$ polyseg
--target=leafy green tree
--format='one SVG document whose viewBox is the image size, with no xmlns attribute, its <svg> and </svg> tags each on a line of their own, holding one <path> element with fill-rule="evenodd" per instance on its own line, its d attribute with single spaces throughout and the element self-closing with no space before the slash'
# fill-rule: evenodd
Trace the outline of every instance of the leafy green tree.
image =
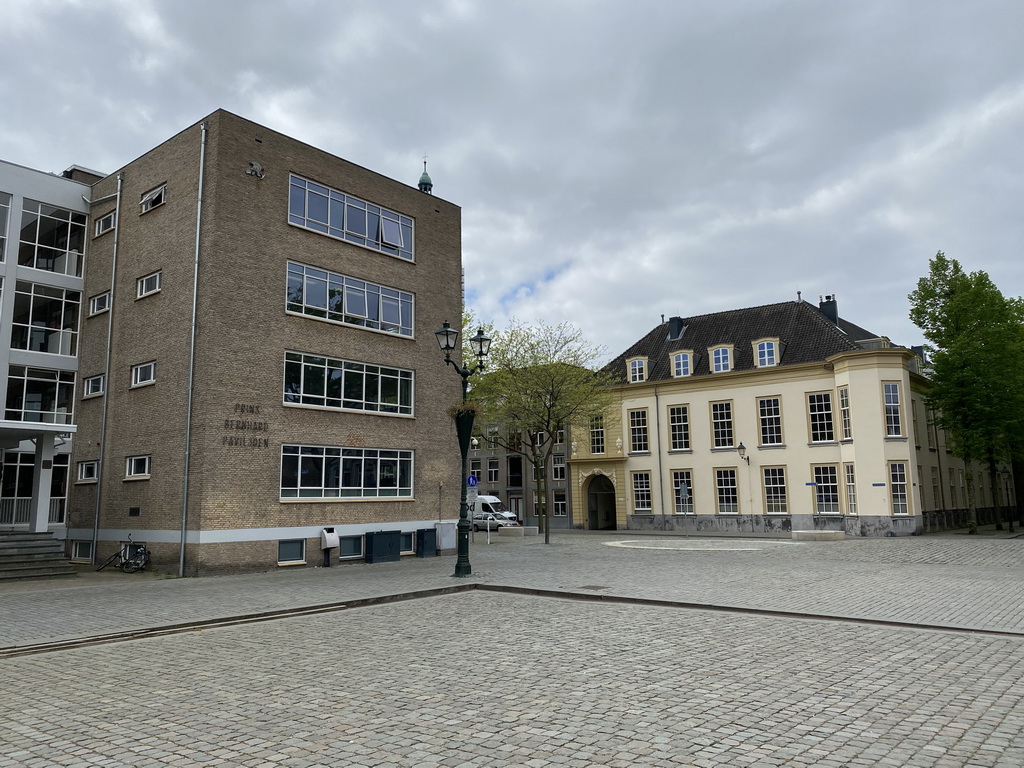
<svg viewBox="0 0 1024 768">
<path fill-rule="evenodd" d="M 547 509 L 548 485 L 545 467 L 549 466 L 559 431 L 587 430 L 592 417 L 605 414 L 614 396 L 609 375 L 594 369 L 604 350 L 589 343 L 578 329 L 568 323 L 551 326 L 540 323 L 527 325 L 513 319 L 505 330 L 495 331 L 485 373 L 474 381 L 473 398 L 483 408 L 482 421 L 499 426 L 493 440 L 507 451 L 521 454 L 532 468 L 537 481 L 538 517 L 546 542 L 550 544 L 550 521 Z"/>
<path fill-rule="evenodd" d="M 966 273 L 958 262 L 939 252 L 930 262 L 929 276 L 920 279 L 916 290 L 908 296 L 912 304 L 910 318 L 920 328 L 929 342 L 931 387 L 927 396 L 928 405 L 935 411 L 935 423 L 946 431 L 952 452 L 967 465 L 978 460 L 987 464 L 993 488 L 998 488 L 997 462 L 1011 456 L 1011 440 L 1024 424 L 1024 305 L 1021 300 L 1005 298 L 984 271 Z M 973 534 L 977 529 L 973 472 L 967 471 L 967 485 L 971 511 L 970 529 Z M 1003 525 L 998 515 L 999 503 L 994 499 L 999 529 Z"/>
</svg>

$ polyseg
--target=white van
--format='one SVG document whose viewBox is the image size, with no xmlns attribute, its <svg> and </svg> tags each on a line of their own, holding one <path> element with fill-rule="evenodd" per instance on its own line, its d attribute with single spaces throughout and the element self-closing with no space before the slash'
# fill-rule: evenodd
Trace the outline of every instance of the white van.
<svg viewBox="0 0 1024 768">
<path fill-rule="evenodd" d="M 505 508 L 499 497 L 490 495 L 478 495 L 477 500 L 469 503 L 469 516 L 471 520 L 476 514 L 492 514 L 499 518 L 504 518 L 513 522 L 518 522 L 516 515 L 512 512 Z"/>
</svg>

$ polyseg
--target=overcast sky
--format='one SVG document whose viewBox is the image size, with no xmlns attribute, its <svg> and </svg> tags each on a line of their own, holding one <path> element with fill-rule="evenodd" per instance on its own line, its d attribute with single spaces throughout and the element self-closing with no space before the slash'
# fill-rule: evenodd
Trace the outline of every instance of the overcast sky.
<svg viewBox="0 0 1024 768">
<path fill-rule="evenodd" d="M 1012 0 L 292 0 L 4 0 L 0 33 L 0 159 L 56 173 L 73 164 L 110 172 L 220 107 L 414 186 L 426 154 L 435 194 L 462 207 L 467 305 L 500 327 L 509 316 L 552 324 L 570 320 L 614 356 L 668 316 L 706 313 L 836 293 L 842 317 L 908 346 L 923 340 L 908 318 L 908 295 L 938 249 L 971 270 L 985 269 L 1006 295 L 1024 294 L 1024 43 L 1024 3 Z"/>
</svg>

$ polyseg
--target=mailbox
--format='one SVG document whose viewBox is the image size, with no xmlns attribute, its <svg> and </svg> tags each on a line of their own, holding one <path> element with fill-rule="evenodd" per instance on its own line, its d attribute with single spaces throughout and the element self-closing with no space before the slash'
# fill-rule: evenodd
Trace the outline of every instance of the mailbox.
<svg viewBox="0 0 1024 768">
<path fill-rule="evenodd" d="M 321 533 L 321 548 L 325 550 L 331 549 L 339 547 L 339 534 L 332 528 L 324 528 Z"/>
</svg>

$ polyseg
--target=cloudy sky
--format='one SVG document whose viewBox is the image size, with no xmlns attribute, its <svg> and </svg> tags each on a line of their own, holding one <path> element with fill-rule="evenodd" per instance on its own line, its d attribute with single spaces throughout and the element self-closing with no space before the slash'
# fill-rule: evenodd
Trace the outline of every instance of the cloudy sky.
<svg viewBox="0 0 1024 768">
<path fill-rule="evenodd" d="M 4 0 L 0 34 L 0 159 L 58 173 L 72 163 L 110 172 L 220 107 L 415 186 L 426 153 L 436 195 L 462 206 L 467 303 L 483 319 L 573 323 L 615 355 L 670 315 L 685 316 L 835 293 L 842 316 L 900 344 L 920 344 L 922 334 L 909 322 L 907 295 L 939 249 L 971 270 L 986 270 L 1006 295 L 1024 294 L 1024 44 L 1024 4 L 1016 0 L 173 0 Z"/>
</svg>

